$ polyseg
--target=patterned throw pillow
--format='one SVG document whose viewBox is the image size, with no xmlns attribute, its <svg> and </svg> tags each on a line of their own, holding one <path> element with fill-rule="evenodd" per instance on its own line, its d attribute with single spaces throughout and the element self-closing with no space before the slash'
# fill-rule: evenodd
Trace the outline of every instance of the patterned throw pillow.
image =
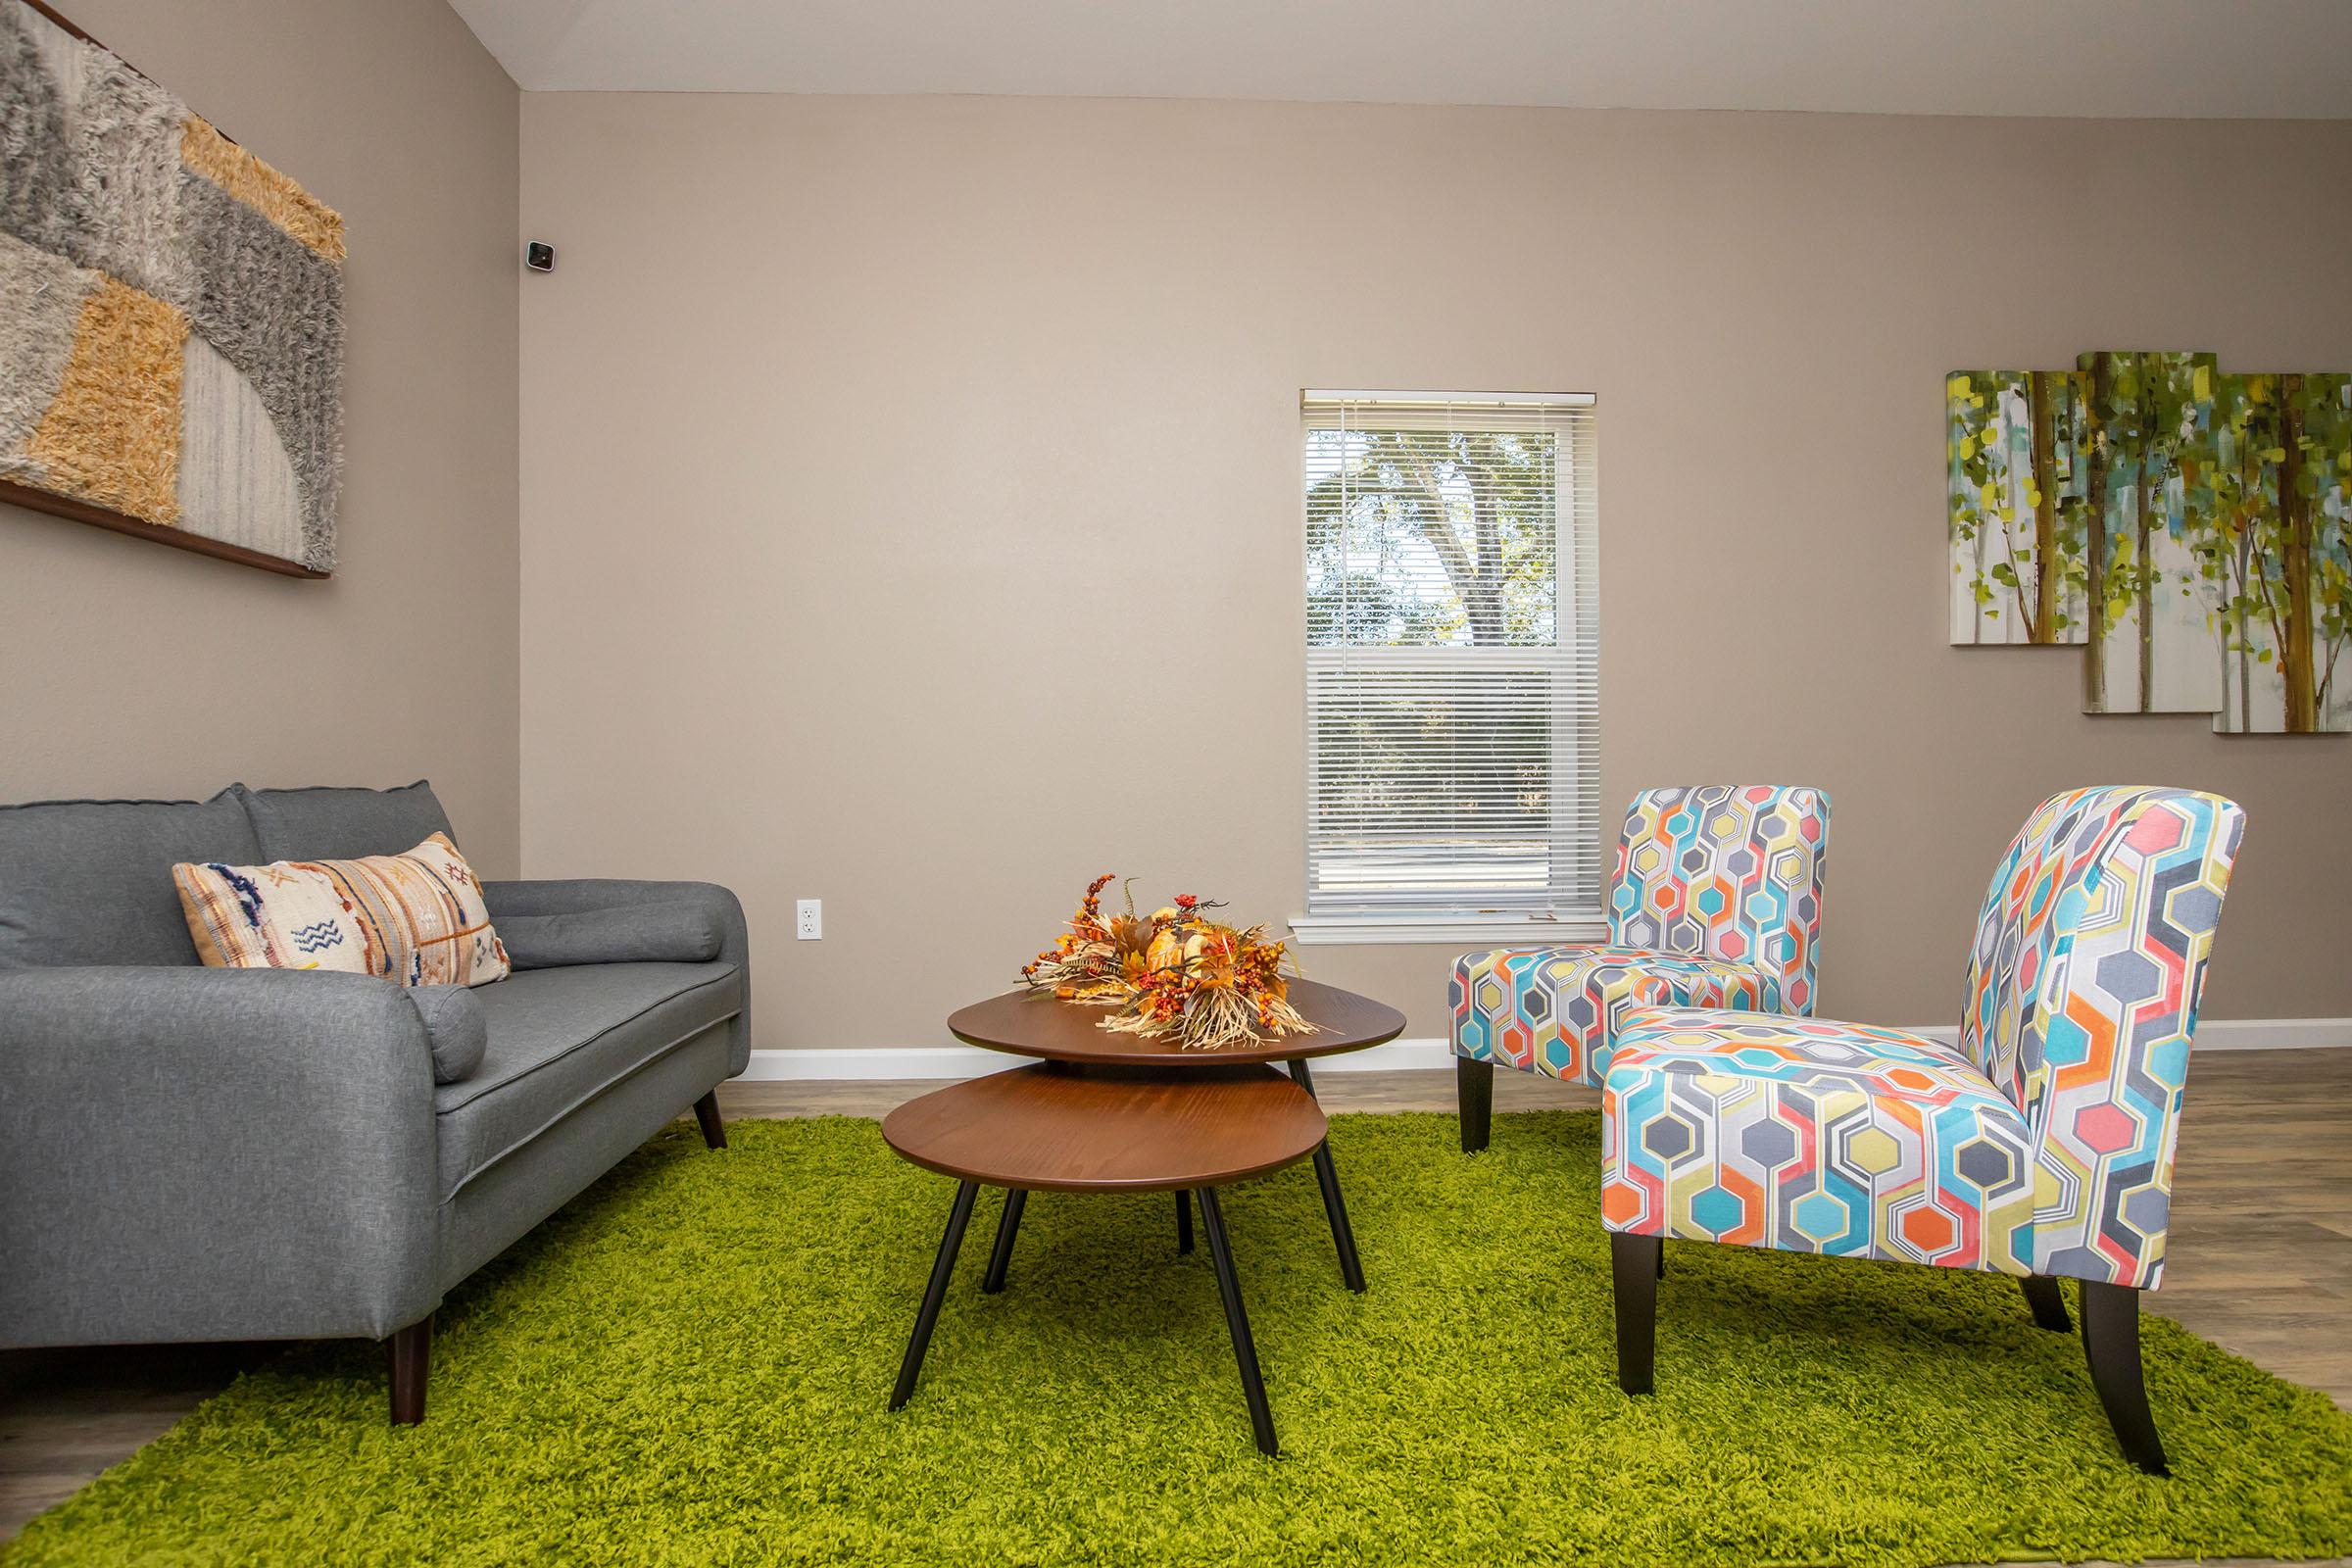
<svg viewBox="0 0 2352 1568">
<path fill-rule="evenodd" d="M 437 832 L 406 854 L 347 860 L 282 861 L 257 866 L 181 862 L 172 870 L 191 936 L 204 962 L 209 966 L 320 969 L 376 975 L 410 986 L 485 984 L 510 974 L 509 958 L 492 926 L 476 876 L 449 838 Z"/>
</svg>

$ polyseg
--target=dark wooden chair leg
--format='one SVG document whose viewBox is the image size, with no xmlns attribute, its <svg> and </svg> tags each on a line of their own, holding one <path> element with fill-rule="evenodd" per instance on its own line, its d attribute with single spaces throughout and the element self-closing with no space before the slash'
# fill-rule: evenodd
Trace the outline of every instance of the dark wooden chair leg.
<svg viewBox="0 0 2352 1568">
<path fill-rule="evenodd" d="M 694 1108 L 697 1119 L 708 1148 L 714 1151 L 727 1149 L 727 1144 L 715 1088 L 696 1102 Z"/>
<path fill-rule="evenodd" d="M 1467 1154 L 1485 1150 L 1490 1143 L 1494 1064 L 1491 1061 L 1457 1056 L 1456 1065 L 1458 1109 L 1461 1150 Z"/>
<path fill-rule="evenodd" d="M 390 1381 L 390 1420 L 393 1425 L 416 1426 L 424 1420 L 432 1323 L 429 1313 L 424 1319 L 397 1330 L 387 1342 Z"/>
<path fill-rule="evenodd" d="M 1006 1193 L 991 1256 L 981 1288 L 983 1294 L 998 1294 L 1004 1289 L 1006 1272 L 1025 1206 L 1027 1192 L 1022 1189 L 1009 1189 Z"/>
<path fill-rule="evenodd" d="M 1628 1395 L 1645 1395 L 1653 1392 L 1655 1311 L 1662 1241 L 1659 1237 L 1612 1232 L 1610 1236 L 1620 1388 Z"/>
<path fill-rule="evenodd" d="M 2159 1476 L 2170 1475 L 2165 1453 L 2146 1399 L 2138 1334 L 2138 1289 L 2089 1281 L 2081 1282 L 2082 1336 L 2093 1385 L 2126 1457 L 2142 1471 Z"/>
<path fill-rule="evenodd" d="M 2055 1278 L 2044 1276 L 2026 1276 L 2018 1280 L 2036 1326 L 2054 1332 L 2070 1332 L 2073 1325 L 2065 1303 L 2059 1283 Z"/>
<path fill-rule="evenodd" d="M 1180 1189 L 1175 1193 L 1177 1225 L 1177 1250 L 1180 1254 L 1190 1254 L 1195 1249 L 1194 1222 L 1190 1191 Z"/>
</svg>

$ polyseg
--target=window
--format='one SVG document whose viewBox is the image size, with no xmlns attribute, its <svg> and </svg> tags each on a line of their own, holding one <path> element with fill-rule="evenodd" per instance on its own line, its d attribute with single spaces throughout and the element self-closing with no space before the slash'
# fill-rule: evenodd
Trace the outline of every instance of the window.
<svg viewBox="0 0 2352 1568">
<path fill-rule="evenodd" d="M 1593 433 L 1589 396 L 1306 392 L 1303 406 L 1308 764 L 1307 914 L 1292 923 L 1301 943 L 1588 937 L 1601 933 L 1597 840 Z"/>
</svg>

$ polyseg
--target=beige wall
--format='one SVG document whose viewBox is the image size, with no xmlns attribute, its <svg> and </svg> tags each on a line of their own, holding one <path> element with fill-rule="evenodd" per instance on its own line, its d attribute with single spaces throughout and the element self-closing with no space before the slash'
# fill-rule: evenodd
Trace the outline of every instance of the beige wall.
<svg viewBox="0 0 2352 1568">
<path fill-rule="evenodd" d="M 1190 888 L 1276 921 L 1301 907 L 1301 560 L 1297 396 L 1303 386 L 1592 391 L 1601 427 L 1604 802 L 1652 782 L 1732 779 L 1817 783 L 1838 800 L 1825 946 L 1825 1010 L 1887 1022 L 1953 1022 L 1970 925 L 1995 855 L 2043 794 L 2082 782 L 2168 782 L 2230 792 L 2253 823 L 2208 998 L 2208 1017 L 2352 1015 L 2342 922 L 2352 876 L 2352 741 L 2215 738 L 2202 718 L 2087 719 L 2072 655 L 1946 647 L 1940 382 L 1953 368 L 2061 366 L 2092 346 L 2209 348 L 2239 368 L 2352 368 L 2352 207 L 2322 199 L 2352 166 L 2352 125 L 2090 122 L 1027 100 L 525 95 L 524 227 L 560 246 L 561 270 L 523 282 L 523 858 L 530 872 L 698 875 L 733 883 L 751 909 L 764 1048 L 938 1043 L 950 1007 L 1004 984 L 1099 869 L 1139 873 L 1153 897 Z M 1444 950 L 1307 950 L 1309 971 L 1404 1004 L 1416 1035 L 1444 1032 Z M 793 898 L 825 899 L 825 941 L 791 940 Z"/>
<path fill-rule="evenodd" d="M 0 798 L 205 795 L 237 777 L 259 784 L 434 781 L 469 853 L 494 874 L 517 863 L 516 254 L 518 92 L 443 0 L 370 0 L 367 5 L 276 0 L 160 4 L 152 0 L 70 0 L 74 20 L 347 217 L 346 483 L 335 579 L 300 582 L 0 505 Z"/>
</svg>

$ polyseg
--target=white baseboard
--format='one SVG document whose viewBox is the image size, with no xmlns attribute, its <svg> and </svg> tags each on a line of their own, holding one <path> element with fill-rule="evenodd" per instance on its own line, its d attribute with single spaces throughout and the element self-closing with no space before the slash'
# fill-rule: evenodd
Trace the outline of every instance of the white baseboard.
<svg viewBox="0 0 2352 1568">
<path fill-rule="evenodd" d="M 2199 1022 L 2194 1041 L 2195 1051 L 2230 1051 L 2308 1048 L 2352 1048 L 2352 1018 L 2219 1019 Z"/>
<path fill-rule="evenodd" d="M 742 1078 L 747 1081 L 780 1081 L 958 1079 L 973 1077 L 1019 1063 L 1016 1055 L 955 1044 L 937 1047 L 756 1050 Z M 2194 1046 L 2199 1052 L 2301 1048 L 2352 1048 L 2352 1017 L 2345 1018 L 2208 1020 L 2199 1025 Z M 1436 1070 L 1450 1066 L 1449 1043 L 1442 1038 L 1408 1038 L 1313 1061 L 1317 1074 L 1358 1071 Z M 1909 1031 L 1950 1043 L 1958 1033 L 1952 1025 L 1938 1025 Z"/>
<path fill-rule="evenodd" d="M 2194 1051 L 2201 1052 L 2352 1047 L 2352 1017 L 2329 1018 L 2207 1019 L 2199 1021 L 2194 1038 Z M 1950 1045 L 1956 1042 L 1958 1031 L 1953 1025 L 1912 1026 L 1908 1031 Z"/>
</svg>

